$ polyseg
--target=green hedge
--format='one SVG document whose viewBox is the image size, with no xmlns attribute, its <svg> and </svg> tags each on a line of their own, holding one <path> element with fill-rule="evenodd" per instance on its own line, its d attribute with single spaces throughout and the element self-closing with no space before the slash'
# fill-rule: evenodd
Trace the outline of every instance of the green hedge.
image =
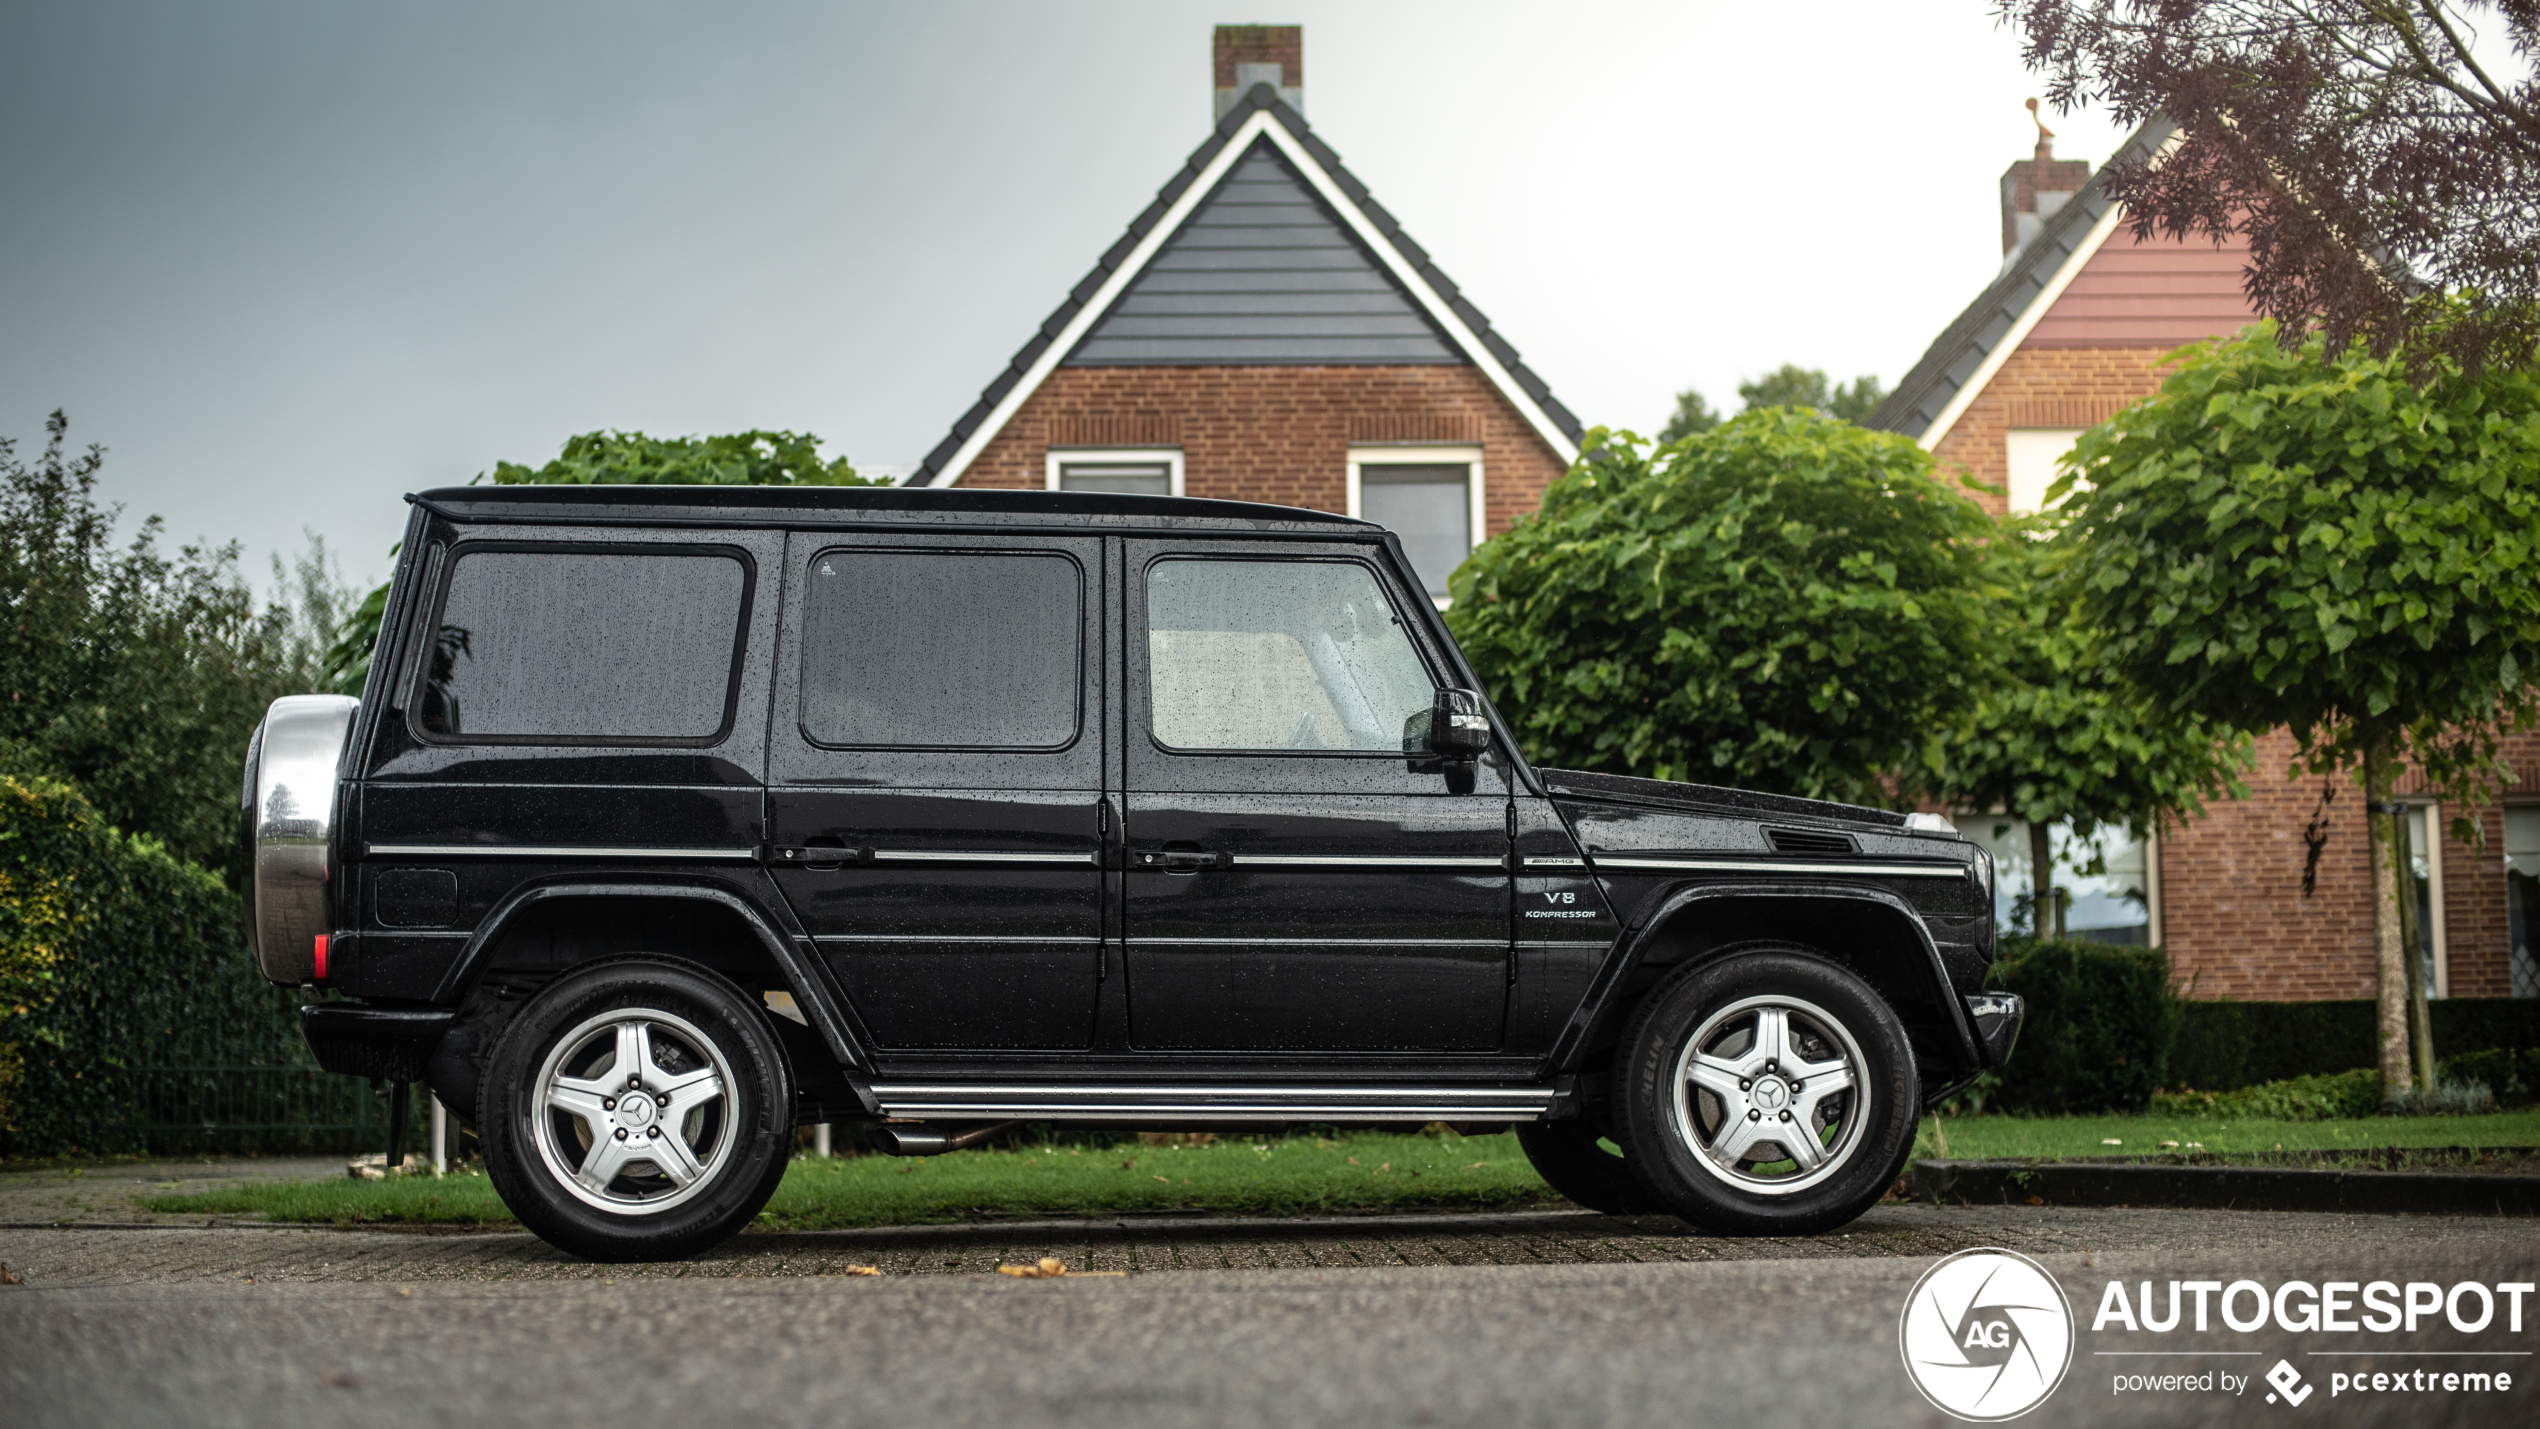
<svg viewBox="0 0 2540 1429">
<path fill-rule="evenodd" d="M 2251 1002 L 2217 1000 L 2180 1003 L 2178 1036 L 2169 1061 L 2170 1086 L 2218 1091 L 2302 1077 L 2337 1073 L 2378 1064 L 2375 1007 L 2371 1001 Z M 2441 999 L 2429 1004 L 2437 1053 L 2441 1058 L 2494 1049 L 2540 1049 L 2540 999 Z"/>
<path fill-rule="evenodd" d="M 244 950 L 238 901 L 216 875 L 171 856 L 156 840 L 119 833 L 68 782 L 23 770 L 0 773 L 0 1156 L 220 1149 L 332 1148 L 350 1141 L 371 1096 L 362 1083 L 317 1072 L 297 1029 L 296 995 L 265 983 Z"/>
<path fill-rule="evenodd" d="M 2006 1111 L 2055 1114 L 2140 1110 L 2165 1081 L 2177 1010 L 2167 958 L 2160 950 L 2073 940 L 2005 939 L 1990 986 L 2020 995 L 2027 1003 L 2025 1024 L 1989 1104 Z"/>
</svg>

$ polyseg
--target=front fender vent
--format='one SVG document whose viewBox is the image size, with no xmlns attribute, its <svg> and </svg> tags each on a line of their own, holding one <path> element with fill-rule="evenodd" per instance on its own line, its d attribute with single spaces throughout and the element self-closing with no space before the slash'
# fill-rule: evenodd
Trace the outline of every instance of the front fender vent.
<svg viewBox="0 0 2540 1429">
<path fill-rule="evenodd" d="M 1826 831 L 1768 827 L 1764 832 L 1769 846 L 1776 852 L 1812 854 L 1852 854 L 1858 850 L 1850 836 Z"/>
</svg>

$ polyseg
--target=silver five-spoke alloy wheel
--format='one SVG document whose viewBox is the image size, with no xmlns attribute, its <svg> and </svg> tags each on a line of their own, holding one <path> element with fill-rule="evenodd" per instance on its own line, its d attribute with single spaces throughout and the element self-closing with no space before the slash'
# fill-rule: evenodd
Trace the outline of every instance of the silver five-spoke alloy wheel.
<svg viewBox="0 0 2540 1429">
<path fill-rule="evenodd" d="M 1792 1194 L 1823 1182 L 1841 1168 L 1860 1144 L 1869 1119 L 1861 1050 L 1841 1022 L 1812 1003 L 1791 996 L 1767 995 L 1742 998 L 1712 1012 L 1685 1043 L 1673 1076 L 1676 1130 L 1706 1171 L 1743 1191 L 1768 1194 Z"/>
<path fill-rule="evenodd" d="M 556 1042 L 535 1081 L 534 1138 L 540 1158 L 557 1184 L 588 1205 L 622 1215 L 657 1214 L 678 1206 L 712 1184 L 734 1148 L 736 1130 L 728 1099 L 735 1077 L 721 1050 L 692 1023 L 662 1010 L 618 1007 L 586 1020 Z"/>
</svg>

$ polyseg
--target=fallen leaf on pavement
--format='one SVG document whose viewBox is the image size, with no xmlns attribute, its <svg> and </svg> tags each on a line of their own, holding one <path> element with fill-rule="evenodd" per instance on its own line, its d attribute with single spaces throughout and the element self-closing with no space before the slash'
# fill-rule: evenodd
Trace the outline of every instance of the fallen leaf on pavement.
<svg viewBox="0 0 2540 1429">
<path fill-rule="evenodd" d="M 9 1269 L 4 1262 L 0 1262 L 0 1285 L 24 1285 L 23 1277 Z"/>
<path fill-rule="evenodd" d="M 1069 1276 L 1084 1277 L 1125 1277 L 1125 1271 L 1096 1272 L 1092 1271 L 1071 1271 L 1056 1257 L 1043 1257 L 1034 1265 L 1018 1265 L 1000 1264 L 997 1268 L 998 1273 L 1019 1278 L 1056 1278 Z"/>
<path fill-rule="evenodd" d="M 879 1276 L 882 1272 L 875 1266 L 850 1264 L 843 1267 L 839 1273 L 852 1276 Z"/>
</svg>

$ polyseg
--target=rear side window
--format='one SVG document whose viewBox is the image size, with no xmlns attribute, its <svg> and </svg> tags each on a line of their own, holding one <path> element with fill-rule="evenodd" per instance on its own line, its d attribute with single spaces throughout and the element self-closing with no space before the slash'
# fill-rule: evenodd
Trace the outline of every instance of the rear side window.
<svg viewBox="0 0 2540 1429">
<path fill-rule="evenodd" d="M 735 700 L 752 571 L 741 557 L 728 551 L 463 548 L 453 566 L 414 716 L 427 736 L 469 742 L 641 743 L 711 744 L 727 734 Z"/>
<path fill-rule="evenodd" d="M 1077 563 L 1062 556 L 1031 553 L 832 549 L 813 558 L 805 584 L 800 722 L 806 739 L 826 746 L 1054 750 L 1072 743 L 1079 729 L 1082 678 L 1083 578 Z"/>
</svg>

